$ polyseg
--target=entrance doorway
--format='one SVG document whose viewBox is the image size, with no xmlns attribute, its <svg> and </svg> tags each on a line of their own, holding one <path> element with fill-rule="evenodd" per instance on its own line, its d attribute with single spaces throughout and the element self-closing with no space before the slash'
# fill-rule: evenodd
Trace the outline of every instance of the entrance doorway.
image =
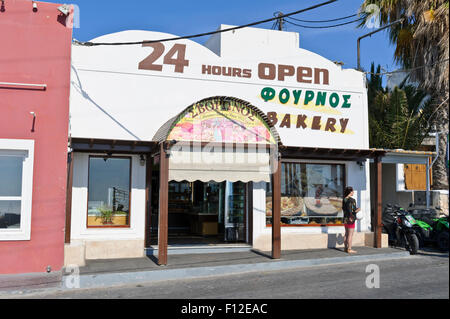
<svg viewBox="0 0 450 319">
<path fill-rule="evenodd" d="M 168 205 L 168 245 L 191 244 L 204 244 L 243 243 L 247 242 L 247 217 L 248 205 L 247 201 L 248 183 L 227 181 L 221 182 L 203 182 L 199 181 L 191 182 L 185 181 L 179 182 L 173 181 L 169 183 Z M 151 215 L 150 245 L 158 245 L 158 192 L 152 192 Z M 153 171 L 152 186 L 154 190 L 159 189 L 159 171 Z"/>
<path fill-rule="evenodd" d="M 279 154 L 277 148 L 281 143 L 279 136 L 270 120 L 262 111 L 245 101 L 233 97 L 217 96 L 204 99 L 189 106 L 161 126 L 151 140 L 158 143 L 150 155 L 154 161 L 159 163 L 159 184 L 154 186 L 152 190 L 159 203 L 154 199 L 150 204 L 147 199 L 147 211 L 151 207 L 151 215 L 146 218 L 151 221 L 152 229 L 146 232 L 146 243 L 152 238 L 154 243 L 158 242 L 158 264 L 167 265 L 168 245 L 176 243 L 181 237 L 181 242 L 186 243 L 188 235 L 193 241 L 236 242 L 247 242 L 251 245 L 252 231 L 252 182 L 270 182 L 273 169 Z M 277 230 L 273 236 L 275 245 L 279 251 L 279 229 L 277 224 L 272 228 Z M 274 215 L 280 212 L 274 208 Z M 280 197 L 275 191 L 274 198 Z M 147 186 L 150 181 L 147 175 Z"/>
</svg>

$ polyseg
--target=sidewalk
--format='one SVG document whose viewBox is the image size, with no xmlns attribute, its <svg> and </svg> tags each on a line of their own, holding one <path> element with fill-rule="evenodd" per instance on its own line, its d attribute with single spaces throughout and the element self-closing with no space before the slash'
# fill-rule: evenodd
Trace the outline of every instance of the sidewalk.
<svg viewBox="0 0 450 319">
<path fill-rule="evenodd" d="M 281 259 L 274 260 L 266 253 L 251 250 L 240 252 L 175 255 L 169 255 L 167 266 L 160 266 L 156 264 L 156 258 L 152 256 L 141 258 L 113 260 L 90 260 L 85 267 L 79 268 L 79 289 L 97 288 L 180 279 L 190 279 L 220 275 L 228 275 L 252 272 L 261 272 L 283 270 L 306 267 L 319 266 L 357 262 L 373 262 L 384 259 L 393 259 L 409 257 L 410 253 L 402 249 L 388 248 L 379 249 L 367 247 L 355 247 L 358 253 L 353 255 L 348 254 L 339 249 L 328 249 L 283 251 Z M 51 291 L 72 289 L 74 278 L 68 273 L 63 273 L 62 280 L 56 287 L 36 289 L 32 287 L 12 288 L 8 291 L 0 289 L 0 298 L 7 298 L 12 295 L 32 293 L 43 291 Z"/>
</svg>

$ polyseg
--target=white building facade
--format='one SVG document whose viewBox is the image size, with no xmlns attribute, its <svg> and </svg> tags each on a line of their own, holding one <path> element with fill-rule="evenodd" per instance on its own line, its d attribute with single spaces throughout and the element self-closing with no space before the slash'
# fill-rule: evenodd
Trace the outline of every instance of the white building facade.
<svg viewBox="0 0 450 319">
<path fill-rule="evenodd" d="M 181 140 L 202 143 L 210 142 L 275 145 L 281 152 L 281 250 L 343 247 L 342 212 L 340 208 L 344 186 L 353 186 L 355 198 L 365 217 L 357 222 L 354 245 L 374 245 L 371 221 L 367 92 L 364 73 L 351 69 L 345 69 L 321 56 L 301 48 L 298 33 L 249 28 L 214 34 L 203 46 L 188 39 L 139 45 L 107 46 L 73 46 L 70 107 L 70 132 L 72 152 L 72 186 L 69 220 L 69 235 L 66 239 L 66 264 L 82 264 L 88 259 L 139 257 L 146 255 L 146 248 L 157 247 L 159 242 L 158 197 L 160 157 L 150 155 L 164 141 L 175 144 Z M 217 244 L 240 243 L 261 251 L 270 251 L 272 234 L 270 180 L 267 174 L 260 178 L 248 173 L 253 165 L 228 165 L 180 167 L 177 174 L 169 160 L 168 229 L 168 244 Z M 146 31 L 126 31 L 95 38 L 94 43 L 130 42 L 171 38 L 175 35 Z M 252 116 L 259 121 L 259 134 L 267 137 L 266 142 L 246 136 Z M 240 111 L 236 117 L 220 106 L 228 101 Z M 235 235 L 227 234 L 227 217 L 234 219 Z M 226 122 L 231 125 L 230 140 L 220 129 Z M 214 109 L 208 101 L 217 106 L 215 115 L 204 115 Z M 199 138 L 193 137 L 198 124 L 201 128 Z M 244 147 L 246 161 L 252 151 Z M 203 119 L 197 124 L 193 119 L 197 115 Z M 205 125 L 210 120 L 218 124 Z M 231 27 L 222 24 L 221 30 Z"/>
</svg>

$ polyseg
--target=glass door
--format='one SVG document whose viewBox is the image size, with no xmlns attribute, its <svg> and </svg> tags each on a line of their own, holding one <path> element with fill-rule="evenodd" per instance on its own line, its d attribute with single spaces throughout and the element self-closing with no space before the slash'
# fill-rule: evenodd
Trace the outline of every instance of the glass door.
<svg viewBox="0 0 450 319">
<path fill-rule="evenodd" d="M 224 235 L 224 240 L 227 242 L 245 242 L 246 238 L 245 237 L 245 226 L 246 198 L 245 183 L 239 182 L 226 182 L 225 193 L 225 209 L 224 224 L 225 228 Z"/>
</svg>

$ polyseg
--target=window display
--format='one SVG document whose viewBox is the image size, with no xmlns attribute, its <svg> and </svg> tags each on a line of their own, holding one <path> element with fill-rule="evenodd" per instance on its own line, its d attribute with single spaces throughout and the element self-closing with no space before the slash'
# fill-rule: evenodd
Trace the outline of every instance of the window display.
<svg viewBox="0 0 450 319">
<path fill-rule="evenodd" d="M 281 177 L 281 221 L 282 225 L 310 225 L 341 224 L 343 216 L 342 211 L 342 199 L 344 187 L 344 178 L 345 166 L 342 164 L 319 164 L 297 163 L 283 163 Z M 272 224 L 272 196 L 270 183 L 267 183 L 266 202 L 266 224 Z"/>
<path fill-rule="evenodd" d="M 124 158 L 90 157 L 89 162 L 88 208 L 87 227 L 105 227 L 130 226 L 130 180 L 131 158 Z"/>
</svg>

